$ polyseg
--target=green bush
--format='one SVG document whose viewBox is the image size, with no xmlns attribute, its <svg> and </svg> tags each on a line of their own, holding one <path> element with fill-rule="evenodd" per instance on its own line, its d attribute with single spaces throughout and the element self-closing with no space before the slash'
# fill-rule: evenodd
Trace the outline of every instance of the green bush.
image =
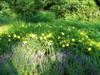
<svg viewBox="0 0 100 75">
<path fill-rule="evenodd" d="M 9 4 L 4 1 L 0 1 L 0 24 L 3 23 L 5 24 L 11 22 L 15 21 L 17 16 L 10 8 Z"/>
<path fill-rule="evenodd" d="M 94 0 L 85 0 L 87 1 L 81 0 L 12 0 L 14 1 L 10 0 L 5 0 L 10 6 L 10 8 L 18 14 L 23 17 L 24 16 L 27 18 L 35 16 L 36 14 L 37 13 L 41 11 L 49 11 L 54 12 L 57 18 L 73 19 L 74 17 L 74 19 L 83 20 L 89 21 L 98 20 L 100 19 L 99 16 L 100 16 L 99 13 L 99 11 L 100 13 L 99 8 L 96 4 Z"/>
</svg>

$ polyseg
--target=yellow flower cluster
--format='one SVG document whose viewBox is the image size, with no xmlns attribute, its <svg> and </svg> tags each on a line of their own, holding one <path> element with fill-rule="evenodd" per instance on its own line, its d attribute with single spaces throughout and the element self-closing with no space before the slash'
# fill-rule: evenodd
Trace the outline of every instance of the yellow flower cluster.
<svg viewBox="0 0 100 75">
<path fill-rule="evenodd" d="M 61 35 L 65 35 L 65 33 L 63 32 L 61 32 Z"/>
<path fill-rule="evenodd" d="M 89 47 L 88 50 L 89 51 L 91 51 L 93 49 Z"/>
<path fill-rule="evenodd" d="M 100 42 L 95 41 L 90 39 L 88 39 L 87 44 L 90 46 L 94 46 L 99 49 L 97 50 L 100 50 Z"/>
<path fill-rule="evenodd" d="M 75 40 L 76 39 L 72 38 L 72 42 L 75 42 Z"/>
<path fill-rule="evenodd" d="M 97 41 L 96 46 L 100 51 L 100 42 L 98 42 Z"/>
<path fill-rule="evenodd" d="M 43 32 L 40 37 L 40 40 L 47 40 L 51 38 L 53 38 L 52 33 L 44 34 Z"/>
<path fill-rule="evenodd" d="M 67 47 L 74 46 L 72 45 L 76 45 L 78 44 L 74 42 L 77 41 L 86 45 L 90 47 L 86 47 L 87 49 L 87 51 L 92 51 L 92 47 L 94 46 L 99 49 L 97 50 L 100 50 L 100 42 L 98 42 L 94 40 L 90 39 L 85 31 L 79 31 L 79 36 L 82 37 L 78 39 L 76 38 L 70 38 L 70 37 L 69 33 L 68 35 L 65 35 L 65 32 L 60 32 L 60 35 L 57 35 L 55 39 L 55 36 L 53 36 L 53 33 L 41 33 L 41 34 L 39 37 L 37 34 L 29 33 L 26 34 L 26 37 L 22 37 L 19 35 L 15 34 L 11 35 L 6 35 L 9 37 L 8 39 L 9 43 L 12 39 L 10 39 L 10 38 L 21 39 L 22 39 L 23 43 L 27 43 L 27 39 L 30 38 L 38 40 L 45 41 L 45 43 L 49 45 L 53 45 L 54 43 L 53 39 L 54 40 L 58 40 L 57 44 L 58 42 L 58 46 L 59 45 L 64 48 Z M 72 28 L 74 29 L 76 28 L 74 27 Z M 69 32 L 70 30 L 71 28 L 69 28 Z"/>
<path fill-rule="evenodd" d="M 63 37 L 58 36 L 58 40 L 60 41 L 59 44 L 63 47 L 69 47 L 70 46 L 69 42 L 70 44 L 70 40 Z M 74 42 L 74 39 L 73 40 Z"/>
<path fill-rule="evenodd" d="M 95 45 L 96 42 L 92 40 L 88 39 L 87 44 L 89 44 L 91 46 Z"/>
<path fill-rule="evenodd" d="M 13 38 L 21 39 L 20 38 L 22 37 L 16 34 L 13 34 Z M 11 37 L 11 35 L 8 35 L 8 37 Z"/>
<path fill-rule="evenodd" d="M 26 36 L 34 39 L 38 39 L 37 35 L 35 34 L 29 33 L 31 34 L 29 34 Z"/>
<path fill-rule="evenodd" d="M 40 37 L 38 38 L 42 41 L 45 41 L 46 44 L 50 45 L 54 44 L 53 43 L 52 39 L 53 37 L 52 33 L 47 33 L 49 34 L 42 33 Z"/>
<path fill-rule="evenodd" d="M 77 41 L 79 41 L 81 43 L 85 46 L 86 45 L 90 47 L 87 47 L 87 51 L 92 51 L 92 47 L 96 46 L 94 47 L 98 48 L 99 51 L 100 49 L 100 42 L 97 42 L 89 38 L 87 32 L 79 30 L 79 37 L 82 37 L 78 39 L 80 40 L 76 39 L 78 38 L 72 38 L 66 37 L 68 36 L 64 34 L 66 33 L 64 32 L 59 33 L 62 35 L 58 35 L 57 40 L 58 38 L 59 44 L 60 46 L 65 48 L 66 47 L 73 46 L 74 45 L 78 45 L 74 42 Z M 72 28 L 75 29 L 75 27 Z M 70 27 L 69 30 L 70 32 Z M 68 35 L 69 37 L 69 34 Z"/>
<path fill-rule="evenodd" d="M 82 36 L 86 36 L 86 32 L 82 31 L 80 31 L 80 35 Z"/>
</svg>

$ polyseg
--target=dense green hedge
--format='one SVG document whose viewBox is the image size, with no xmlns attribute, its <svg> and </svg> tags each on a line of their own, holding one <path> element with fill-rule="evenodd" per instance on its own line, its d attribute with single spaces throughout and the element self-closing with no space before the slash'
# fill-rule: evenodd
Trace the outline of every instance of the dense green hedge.
<svg viewBox="0 0 100 75">
<path fill-rule="evenodd" d="M 99 16 L 100 18 L 99 1 L 97 0 L 4 0 L 5 2 L 9 4 L 10 9 L 11 9 L 18 14 L 21 14 L 19 15 L 23 17 L 24 15 L 26 18 L 31 17 L 37 14 L 38 12 L 43 11 L 49 11 L 54 12 L 57 18 L 71 19 L 75 18 L 73 19 L 81 20 L 85 20 L 89 21 L 94 20 L 98 20 L 100 19 Z M 1 5 L 0 7 L 1 9 Z"/>
</svg>

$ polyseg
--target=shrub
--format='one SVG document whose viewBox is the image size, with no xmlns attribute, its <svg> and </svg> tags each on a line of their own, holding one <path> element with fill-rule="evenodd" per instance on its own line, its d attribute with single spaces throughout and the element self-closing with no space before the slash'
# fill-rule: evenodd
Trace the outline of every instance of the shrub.
<svg viewBox="0 0 100 75">
<path fill-rule="evenodd" d="M 6 24 L 7 23 L 15 21 L 17 16 L 16 15 L 10 8 L 9 4 L 4 1 L 1 0 L 0 3 L 0 25 L 2 23 Z M 8 18 L 9 18 L 9 19 L 8 20 Z"/>
<path fill-rule="evenodd" d="M 100 12 L 99 9 L 96 4 L 94 0 L 88 0 L 90 1 L 86 0 L 87 1 L 81 0 L 13 0 L 15 1 L 9 0 L 5 0 L 10 6 L 10 8 L 16 12 L 17 14 L 21 14 L 19 15 L 23 17 L 24 16 L 25 16 L 30 19 L 29 17 L 33 17 L 37 13 L 41 11 L 49 11 L 54 12 L 57 18 L 73 19 L 74 17 L 74 19 L 83 20 L 89 21 L 93 20 L 91 21 L 95 20 L 99 20 L 99 15 L 100 17 L 99 12 Z"/>
</svg>

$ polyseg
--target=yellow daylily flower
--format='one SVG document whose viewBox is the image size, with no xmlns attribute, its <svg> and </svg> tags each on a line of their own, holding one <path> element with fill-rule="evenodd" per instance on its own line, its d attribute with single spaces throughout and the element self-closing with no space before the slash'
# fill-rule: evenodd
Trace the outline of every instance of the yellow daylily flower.
<svg viewBox="0 0 100 75">
<path fill-rule="evenodd" d="M 28 43 L 26 42 L 28 41 L 23 41 L 24 44 Z"/>
<path fill-rule="evenodd" d="M 76 41 L 74 40 L 76 39 L 72 39 L 72 42 Z"/>
<path fill-rule="evenodd" d="M 16 38 L 18 36 L 15 34 L 13 34 L 13 37 Z"/>
<path fill-rule="evenodd" d="M 44 33 L 40 34 L 43 36 L 44 36 Z"/>
<path fill-rule="evenodd" d="M 19 39 L 22 37 L 18 36 L 16 37 Z"/>
<path fill-rule="evenodd" d="M 80 31 L 80 35 L 84 36 L 85 35 L 87 34 L 83 31 Z"/>
<path fill-rule="evenodd" d="M 65 35 L 65 33 L 63 32 L 60 33 L 63 35 Z"/>
<path fill-rule="evenodd" d="M 8 37 L 11 37 L 11 35 L 8 35 Z"/>
<path fill-rule="evenodd" d="M 67 42 L 66 46 L 68 47 L 69 45 Z"/>
<path fill-rule="evenodd" d="M 92 49 L 93 48 L 88 48 L 88 51 L 91 51 Z"/>
<path fill-rule="evenodd" d="M 44 40 L 48 39 L 46 38 L 48 37 L 44 36 Z"/>
<path fill-rule="evenodd" d="M 43 37 L 40 37 L 40 40 L 43 40 Z"/>
<path fill-rule="evenodd" d="M 65 47 L 64 43 L 62 46 L 63 47 Z"/>
<path fill-rule="evenodd" d="M 52 34 L 50 32 L 47 36 L 48 38 L 52 37 Z"/>
</svg>

